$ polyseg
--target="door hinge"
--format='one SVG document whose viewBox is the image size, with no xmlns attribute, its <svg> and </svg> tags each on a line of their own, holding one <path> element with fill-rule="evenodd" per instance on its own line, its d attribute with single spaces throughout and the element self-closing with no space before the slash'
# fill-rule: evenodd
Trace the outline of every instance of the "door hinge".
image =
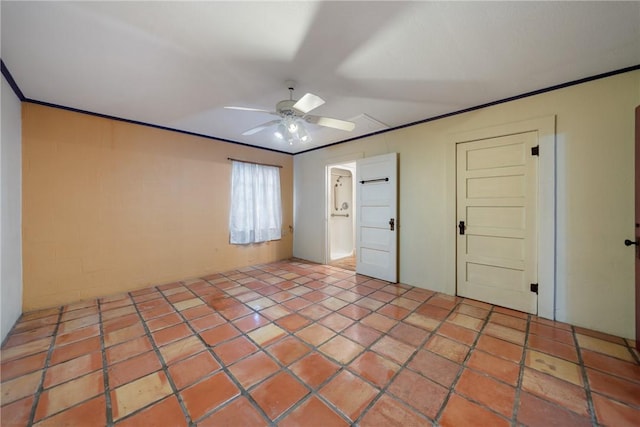
<svg viewBox="0 0 640 427">
<path fill-rule="evenodd" d="M 538 283 L 534 283 L 530 284 L 530 291 L 534 293 L 538 294 Z"/>
<path fill-rule="evenodd" d="M 538 145 L 531 148 L 531 152 L 532 156 L 539 156 L 539 145 Z"/>
</svg>

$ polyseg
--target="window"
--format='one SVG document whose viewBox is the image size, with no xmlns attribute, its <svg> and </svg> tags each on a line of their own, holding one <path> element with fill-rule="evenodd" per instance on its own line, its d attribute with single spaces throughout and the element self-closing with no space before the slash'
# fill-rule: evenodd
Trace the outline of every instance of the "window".
<svg viewBox="0 0 640 427">
<path fill-rule="evenodd" d="M 230 222 L 230 244 L 247 244 L 281 239 L 282 217 L 279 168 L 275 166 L 269 166 L 233 161 L 232 166 Z"/>
</svg>

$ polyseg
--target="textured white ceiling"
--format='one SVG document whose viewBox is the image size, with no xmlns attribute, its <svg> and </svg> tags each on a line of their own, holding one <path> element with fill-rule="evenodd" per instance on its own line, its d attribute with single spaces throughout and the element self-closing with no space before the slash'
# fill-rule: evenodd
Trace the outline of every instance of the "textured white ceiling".
<svg viewBox="0 0 640 427">
<path fill-rule="evenodd" d="M 560 84 L 640 64 L 640 2 L 436 2 L 372 1 L 204 2 L 43 2 L 1 1 L 1 58 L 26 98 L 292 153 L 395 127 Z M 327 101 L 313 113 L 357 122 L 353 133 L 311 126 L 313 143 L 290 146 L 274 138 L 269 130 L 245 137 L 241 132 L 274 118 L 267 114 L 223 109 L 226 104 L 273 110 L 277 101 L 288 98 L 285 79 L 297 80 L 296 98 L 310 91 Z"/>
</svg>

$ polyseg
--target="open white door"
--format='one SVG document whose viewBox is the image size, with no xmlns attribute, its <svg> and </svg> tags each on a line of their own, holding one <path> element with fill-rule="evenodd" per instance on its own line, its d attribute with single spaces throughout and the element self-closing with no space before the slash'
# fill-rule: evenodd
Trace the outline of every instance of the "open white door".
<svg viewBox="0 0 640 427">
<path fill-rule="evenodd" d="M 397 228 L 398 224 L 397 211 L 397 153 L 391 153 L 384 155 L 363 159 L 356 161 L 356 184 L 357 188 L 356 211 L 356 273 L 365 275 L 395 283 L 397 279 Z"/>
</svg>

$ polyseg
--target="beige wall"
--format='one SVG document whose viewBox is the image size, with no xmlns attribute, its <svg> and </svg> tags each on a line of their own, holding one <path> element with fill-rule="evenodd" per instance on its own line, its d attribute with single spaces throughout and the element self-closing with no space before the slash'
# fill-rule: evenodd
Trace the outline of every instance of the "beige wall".
<svg viewBox="0 0 640 427">
<path fill-rule="evenodd" d="M 634 338 L 634 250 L 624 246 L 623 240 L 634 236 L 634 159 L 634 109 L 640 102 L 640 71 L 634 71 L 462 114 L 295 156 L 294 163 L 296 233 L 294 244 L 294 256 L 323 263 L 325 254 L 325 165 L 392 152 L 399 152 L 399 276 L 402 283 L 455 294 L 455 272 L 451 267 L 451 259 L 455 259 L 455 218 L 450 204 L 455 202 L 455 162 L 450 156 L 454 134 L 500 125 L 552 116 L 556 117 L 557 172 L 556 319 L 630 338 Z"/>
<path fill-rule="evenodd" d="M 292 238 L 288 225 L 293 225 L 292 204 L 293 185 L 292 156 L 63 110 L 25 103 L 23 109 L 23 231 L 24 287 L 23 310 L 59 305 L 90 297 L 105 295 L 254 264 L 289 258 L 292 254 Z M 283 237 L 281 241 L 248 246 L 237 246 L 228 244 L 228 218 L 231 165 L 227 157 L 282 165 Z"/>
</svg>

